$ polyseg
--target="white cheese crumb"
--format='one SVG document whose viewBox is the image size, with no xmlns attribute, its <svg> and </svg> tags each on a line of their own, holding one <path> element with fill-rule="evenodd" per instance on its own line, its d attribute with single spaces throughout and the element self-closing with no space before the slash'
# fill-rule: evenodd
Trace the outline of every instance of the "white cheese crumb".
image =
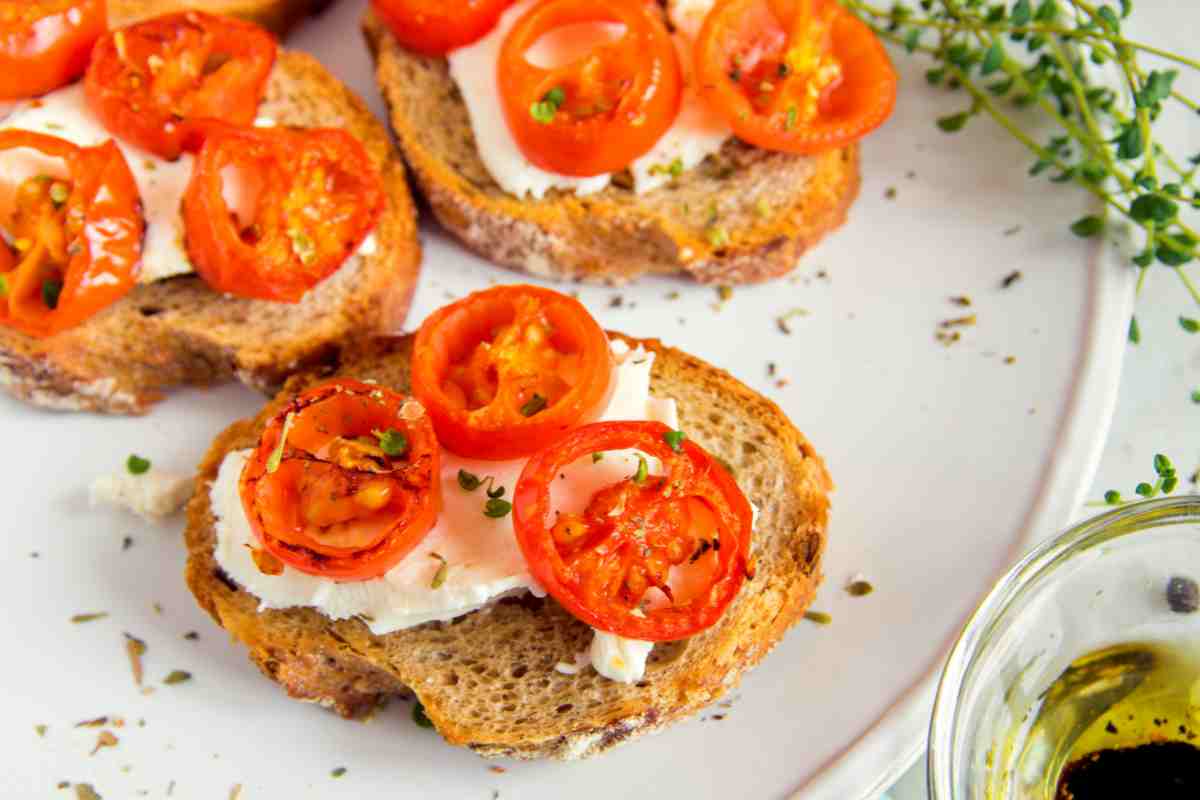
<svg viewBox="0 0 1200 800">
<path fill-rule="evenodd" d="M 653 642 L 643 641 L 623 638 L 597 629 L 590 648 L 589 654 L 593 666 L 600 675 L 621 683 L 632 684 L 643 678 L 647 659 L 654 646 Z"/>
<path fill-rule="evenodd" d="M 148 520 L 161 519 L 179 511 L 190 497 L 193 483 L 191 476 L 161 471 L 151 470 L 138 476 L 124 471 L 98 477 L 90 486 L 89 497 L 91 506 L 105 505 L 129 510 Z"/>
<path fill-rule="evenodd" d="M 590 662 L 590 654 L 588 650 L 582 650 L 574 656 L 573 663 L 561 662 L 556 663 L 554 667 L 555 671 L 567 675 L 575 675 Z"/>
</svg>

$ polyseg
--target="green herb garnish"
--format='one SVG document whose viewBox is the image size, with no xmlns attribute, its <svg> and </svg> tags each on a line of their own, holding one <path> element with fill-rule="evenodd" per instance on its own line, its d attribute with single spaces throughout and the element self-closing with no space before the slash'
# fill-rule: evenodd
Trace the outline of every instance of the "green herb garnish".
<svg viewBox="0 0 1200 800">
<path fill-rule="evenodd" d="M 544 124 L 550 124 L 565 101 L 565 91 L 560 87 L 554 87 L 545 94 L 540 101 L 536 101 L 531 105 L 530 112 L 532 117 L 538 122 Z"/>
<path fill-rule="evenodd" d="M 130 474 L 139 475 L 146 473 L 151 467 L 151 461 L 135 454 L 131 454 L 127 459 L 126 464 L 127 470 Z"/>
<path fill-rule="evenodd" d="M 846 592 L 853 597 L 864 597 L 874 592 L 874 586 L 868 580 L 855 580 L 846 586 Z"/>
<path fill-rule="evenodd" d="M 164 679 L 164 683 L 167 685 L 175 685 L 189 681 L 192 677 L 191 673 L 183 670 L 172 670 Z"/>
<path fill-rule="evenodd" d="M 1143 481 L 1136 485 L 1134 492 L 1141 498 L 1148 499 L 1163 494 L 1171 494 L 1178 486 L 1178 477 L 1172 462 L 1165 454 L 1155 454 L 1153 461 L 1153 468 L 1157 477 L 1153 483 Z M 1088 505 L 1099 505 L 1118 506 L 1135 501 L 1131 500 L 1125 500 L 1120 492 L 1116 490 L 1109 490 L 1104 493 L 1104 502 L 1094 503 Z"/>
<path fill-rule="evenodd" d="M 409 447 L 408 441 L 404 434 L 394 429 L 390 428 L 384 431 L 376 430 L 372 431 L 373 435 L 377 438 L 380 449 L 388 456 L 393 458 L 401 456 L 406 453 Z"/>
<path fill-rule="evenodd" d="M 472 473 L 460 468 L 458 472 L 457 479 L 459 486 L 467 492 L 471 492 L 478 488 L 482 482 L 480 478 Z"/>
<path fill-rule="evenodd" d="M 844 6 L 883 38 L 934 60 L 925 80 L 966 95 L 966 108 L 935 121 L 941 130 L 953 134 L 978 116 L 988 116 L 1029 150 L 1034 159 L 1028 173 L 1075 184 L 1098 199 L 1104 210 L 1071 222 L 1071 230 L 1079 236 L 1096 236 L 1113 216 L 1124 217 L 1141 236 L 1140 249 L 1130 260 L 1140 270 L 1139 289 L 1152 263 L 1170 268 L 1194 302 L 1200 305 L 1200 290 L 1180 267 L 1200 256 L 1200 232 L 1182 218 L 1181 208 L 1200 208 L 1200 188 L 1195 179 L 1200 156 L 1169 151 L 1156 133 L 1155 124 L 1167 108 L 1198 113 L 1200 103 L 1176 87 L 1200 71 L 1200 60 L 1127 38 L 1122 28 L 1133 9 L 1132 0 L 1120 0 L 1119 7 L 1085 0 L 1022 0 L 987 3 L 975 0 L 905 0 L 885 5 L 869 0 L 844 0 Z M 1116 82 L 1105 81 L 1091 65 L 1103 65 L 1118 77 Z M 1143 66 L 1141 59 L 1150 54 L 1159 62 Z"/>
<path fill-rule="evenodd" d="M 1200 329 L 1200 322 L 1195 319 L 1182 316 L 1180 316 L 1179 321 L 1180 327 L 1186 332 L 1190 334 L 1197 333 Z"/>
<path fill-rule="evenodd" d="M 430 584 L 432 589 L 439 589 L 444 583 L 448 573 L 449 566 L 447 561 L 441 554 L 432 551 L 429 556 L 440 561 L 440 565 L 433 577 Z"/>
<path fill-rule="evenodd" d="M 70 622 L 78 624 L 79 623 L 85 623 L 98 620 L 103 619 L 110 615 L 106 612 L 96 612 L 92 613 L 83 613 L 74 615 L 70 618 Z"/>
<path fill-rule="evenodd" d="M 680 452 L 682 448 L 682 444 L 687 438 L 685 433 L 680 430 L 673 430 L 664 433 L 662 436 L 664 442 L 668 444 L 674 452 Z"/>
<path fill-rule="evenodd" d="M 638 466 L 636 472 L 631 478 L 635 484 L 640 485 L 644 484 L 648 476 L 648 463 L 644 455 L 638 454 Z"/>
<path fill-rule="evenodd" d="M 272 474 L 279 468 L 284 450 L 286 440 L 295 416 L 295 412 L 288 412 L 285 418 L 277 445 L 269 457 L 266 466 L 268 474 Z"/>
<path fill-rule="evenodd" d="M 53 310 L 57 308 L 63 285 L 61 281 L 48 279 L 43 282 L 41 292 L 43 301 L 47 308 Z"/>
<path fill-rule="evenodd" d="M 828 613 L 817 611 L 806 611 L 804 615 L 805 619 L 819 625 L 825 626 L 832 623 L 832 616 Z"/>
<path fill-rule="evenodd" d="M 330 774 L 332 778 L 340 778 L 347 773 L 347 767 L 338 767 L 333 769 Z"/>
<path fill-rule="evenodd" d="M 484 507 L 483 514 L 490 518 L 498 519 L 506 516 L 512 511 L 512 504 L 505 500 L 493 497 L 486 502 Z"/>
<path fill-rule="evenodd" d="M 525 417 L 532 417 L 547 407 L 547 399 L 540 394 L 534 393 L 531 397 L 520 409 L 520 413 Z"/>
<path fill-rule="evenodd" d="M 412 713 L 413 722 L 418 726 L 422 728 L 433 729 L 434 725 L 425 712 L 423 706 L 419 701 L 415 701 Z"/>
<path fill-rule="evenodd" d="M 604 452 L 595 452 L 591 454 L 592 463 L 596 463 L 600 461 L 604 458 Z"/>
</svg>

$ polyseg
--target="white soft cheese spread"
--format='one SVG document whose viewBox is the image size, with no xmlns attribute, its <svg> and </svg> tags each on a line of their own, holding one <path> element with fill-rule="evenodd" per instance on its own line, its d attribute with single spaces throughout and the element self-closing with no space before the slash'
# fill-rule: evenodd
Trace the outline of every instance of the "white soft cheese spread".
<svg viewBox="0 0 1200 800">
<path fill-rule="evenodd" d="M 179 511 L 191 496 L 193 476 L 152 469 L 137 476 L 126 471 L 101 476 L 94 481 L 89 488 L 90 505 L 107 505 L 128 510 L 150 520 L 160 519 Z"/>
<path fill-rule="evenodd" d="M 441 457 L 443 508 L 433 529 L 409 555 L 379 579 L 344 583 L 304 573 L 285 565 L 281 575 L 265 575 L 253 564 L 251 548 L 258 545 L 239 499 L 238 482 L 250 450 L 227 454 L 210 491 L 216 530 L 215 560 L 234 581 L 259 598 L 260 609 L 309 606 L 334 619 L 361 617 L 374 634 L 382 634 L 432 621 L 446 621 L 479 609 L 504 596 L 528 592 L 545 594 L 533 579 L 513 533 L 511 516 L 494 520 L 483 515 L 484 491 L 465 492 L 457 483 L 459 469 L 494 478 L 494 484 L 512 492 L 525 460 L 493 462 L 462 458 L 443 450 Z M 619 363 L 615 370 L 613 395 L 601 420 L 657 420 L 675 429 L 679 424 L 674 400 L 649 396 L 650 372 L 654 356 L 639 348 L 632 351 L 620 341 L 611 344 Z M 584 506 L 595 490 L 635 473 L 638 463 L 635 451 L 613 451 L 596 463 L 589 457 L 567 467 L 551 493 L 556 504 Z M 590 652 L 593 665 L 601 675 L 626 682 L 640 680 L 653 643 L 628 641 L 599 631 Z M 435 589 L 431 585 L 443 562 L 433 552 L 444 558 L 447 566 L 441 585 Z"/>
<path fill-rule="evenodd" d="M 486 168 L 502 189 L 514 195 L 541 198 L 551 189 L 574 191 L 578 196 L 602 191 L 611 182 L 611 173 L 581 178 L 561 175 L 535 167 L 521 152 L 506 122 L 497 84 L 498 56 L 508 32 L 538 0 L 523 0 L 509 8 L 489 34 L 472 44 L 449 53 L 450 72 L 468 109 L 477 149 Z M 695 167 L 708 156 L 718 151 L 732 133 L 727 123 L 701 101 L 691 80 L 693 39 L 713 0 L 692 0 L 672 3 L 669 13 L 678 30 L 674 37 L 686 85 L 679 114 L 656 144 L 630 165 L 635 193 L 642 194 L 670 182 L 673 173 Z M 542 38 L 526 56 L 531 62 L 541 65 L 564 64 L 587 43 L 621 34 L 621 26 L 605 25 L 573 25 Z"/>
</svg>

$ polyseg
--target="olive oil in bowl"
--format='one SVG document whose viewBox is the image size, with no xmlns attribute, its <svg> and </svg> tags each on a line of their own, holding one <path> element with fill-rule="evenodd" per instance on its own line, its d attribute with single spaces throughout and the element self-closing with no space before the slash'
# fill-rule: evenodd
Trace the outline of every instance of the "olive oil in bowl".
<svg viewBox="0 0 1200 800">
<path fill-rule="evenodd" d="M 1121 644 L 1091 652 L 1073 661 L 1045 692 L 1029 728 L 1016 764 L 1019 774 L 1045 776 L 1030 796 L 1054 800 L 1105 800 L 1119 798 L 1154 800 L 1200 799 L 1200 637 L 1169 642 L 1140 642 Z"/>
</svg>

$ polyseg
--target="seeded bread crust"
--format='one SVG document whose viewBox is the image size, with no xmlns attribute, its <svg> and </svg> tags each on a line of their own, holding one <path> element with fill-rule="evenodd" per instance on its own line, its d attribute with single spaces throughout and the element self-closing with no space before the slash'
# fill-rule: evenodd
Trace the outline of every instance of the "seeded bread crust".
<svg viewBox="0 0 1200 800">
<path fill-rule="evenodd" d="M 258 24 L 282 36 L 309 15 L 317 13 L 330 4 L 333 0 L 108 0 L 109 27 L 115 29 L 149 18 L 188 9 L 197 9 L 211 13 L 238 17 Z"/>
<path fill-rule="evenodd" d="M 329 361 L 352 340 L 398 330 L 406 315 L 419 271 L 420 252 L 414 208 L 401 164 L 384 129 L 359 98 L 307 54 L 280 51 L 259 114 L 286 125 L 344 128 L 361 140 L 382 174 L 389 201 L 375 232 L 375 253 L 351 259 L 296 304 L 244 299 L 216 293 L 194 274 L 136 286 L 126 297 L 74 328 L 47 339 L 36 339 L 0 326 L 0 388 L 20 399 L 48 409 L 143 414 L 173 386 L 208 385 L 236 378 L 263 391 L 273 391 L 294 371 Z"/>
<path fill-rule="evenodd" d="M 545 277 L 622 284 L 647 273 L 686 274 L 703 283 L 737 284 L 769 280 L 793 269 L 802 253 L 843 222 L 860 186 L 856 145 L 811 157 L 768 152 L 731 139 L 720 152 L 666 186 L 639 196 L 617 185 L 584 197 L 552 189 L 543 200 L 519 199 L 503 191 L 491 177 L 478 155 L 467 109 L 449 75 L 446 59 L 425 57 L 404 49 L 377 16 L 369 11 L 362 26 L 376 61 L 376 76 L 390 111 L 391 124 L 416 183 L 442 225 L 474 252 L 499 265 Z"/>
<path fill-rule="evenodd" d="M 752 547 L 757 571 L 715 627 L 685 641 L 655 645 L 644 679 L 634 686 L 613 682 L 586 668 L 571 676 L 554 670 L 556 662 L 570 662 L 591 643 L 591 631 L 551 599 L 511 598 L 446 623 L 431 623 L 377 637 L 359 620 L 332 621 L 310 608 L 258 611 L 258 601 L 228 578 L 214 560 L 215 531 L 209 489 L 227 452 L 254 446 L 265 422 L 295 394 L 331 371 L 296 376 L 255 419 L 236 422 L 218 437 L 198 469 L 195 493 L 187 508 L 187 581 L 201 607 L 248 648 L 251 660 L 291 696 L 325 705 L 348 717 L 363 714 L 391 695 L 414 693 L 442 736 L 451 744 L 466 746 L 487 757 L 576 759 L 591 756 L 696 712 L 735 686 L 743 672 L 759 662 L 807 608 L 821 579 L 820 561 L 825 547 L 831 484 L 821 458 L 777 406 L 718 369 L 655 340 L 636 340 L 610 333 L 655 353 L 651 393 L 677 399 L 682 428 L 705 448 L 729 462 L 741 487 L 760 510 Z M 381 339 L 344 358 L 336 372 L 407 391 L 411 337 Z"/>
</svg>

